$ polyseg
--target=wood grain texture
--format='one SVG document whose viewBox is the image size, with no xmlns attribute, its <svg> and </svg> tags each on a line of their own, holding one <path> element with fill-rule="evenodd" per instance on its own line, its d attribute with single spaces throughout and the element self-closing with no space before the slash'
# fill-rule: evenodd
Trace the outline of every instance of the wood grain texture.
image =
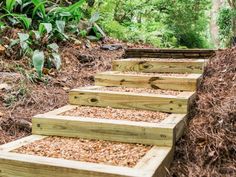
<svg viewBox="0 0 236 177">
<path fill-rule="evenodd" d="M 107 91 L 95 90 L 86 90 L 86 86 L 85 88 L 75 89 L 69 92 L 69 103 L 73 105 L 84 105 L 88 106 L 107 107 L 130 109 L 135 109 L 148 110 L 164 112 L 173 113 L 181 113 L 186 114 L 188 109 L 188 98 L 179 98 L 176 96 L 165 95 L 147 94 L 132 93 L 122 92 Z"/>
<path fill-rule="evenodd" d="M 151 150 L 147 152 L 145 156 L 141 158 L 137 165 L 133 168 L 126 167 L 114 166 L 102 164 L 68 160 L 56 158 L 43 157 L 34 155 L 21 154 L 17 153 L 11 152 L 0 151 L 0 177 L 33 177 L 35 176 L 40 177 L 50 177 L 54 176 L 61 177 L 105 177 L 152 177 L 156 175 L 156 174 L 160 177 L 164 177 L 166 173 L 164 170 L 168 165 L 171 161 L 173 156 L 171 147 L 164 147 L 154 146 Z M 26 139 L 31 139 L 32 141 L 32 136 L 18 141 L 22 142 Z M 41 136 L 39 136 L 34 140 L 36 141 Z M 41 139 L 45 138 L 43 135 Z"/>
<path fill-rule="evenodd" d="M 156 77 L 145 75 L 125 74 L 113 71 L 107 71 L 109 72 L 105 72 L 97 74 L 96 73 L 95 80 L 95 85 L 100 86 L 122 86 L 126 87 L 143 88 L 161 89 L 166 90 L 177 90 L 190 91 L 194 91 L 196 90 L 198 78 L 202 76 L 199 74 L 192 74 L 186 77 L 163 76 L 161 76 Z"/>
<path fill-rule="evenodd" d="M 156 73 L 195 73 L 200 74 L 203 72 L 203 68 L 205 61 L 206 60 L 200 59 L 199 59 L 195 61 L 183 61 L 179 62 L 175 61 L 171 61 L 167 59 L 166 61 L 162 60 L 157 60 L 155 61 L 154 59 L 150 60 L 151 61 L 139 59 L 135 58 L 137 59 L 128 59 L 114 60 L 112 64 L 113 68 L 113 71 L 124 71 L 122 72 L 129 71 L 137 72 Z"/>
<path fill-rule="evenodd" d="M 140 169 L 144 170 L 143 177 L 165 177 L 167 173 L 167 170 L 165 169 L 168 169 L 174 157 L 174 148 L 167 148 L 153 147 L 140 161 L 136 166 L 135 168 Z M 155 169 L 157 170 L 152 170 Z"/>
<path fill-rule="evenodd" d="M 50 177 L 54 176 L 59 177 L 105 177 L 103 176 L 112 177 L 141 177 L 141 172 L 137 169 L 122 167 L 113 166 L 100 164 L 90 163 L 75 161 L 61 159 L 42 157 L 38 156 L 21 154 L 15 153 L 4 153 L 0 152 L 0 176 L 3 177 Z"/>
<path fill-rule="evenodd" d="M 92 139 L 98 139 L 105 140 L 118 141 L 132 143 L 138 143 L 154 145 L 165 146 L 170 146 L 174 145 L 176 138 L 175 128 L 181 120 L 184 120 L 185 116 L 184 114 L 172 114 L 162 121 L 158 123 L 139 122 L 122 120 L 103 119 L 68 116 L 63 116 L 56 114 L 51 114 L 47 113 L 33 117 L 32 122 L 33 122 L 32 129 L 33 134 L 45 135 L 50 136 L 50 135 L 57 136 L 76 137 Z M 64 110 L 69 106 L 65 106 L 60 109 Z M 71 109 L 77 108 L 74 105 Z"/>
<path fill-rule="evenodd" d="M 141 49 L 133 48 L 131 49 L 126 49 L 125 52 L 125 57 L 128 58 L 145 58 L 143 57 L 152 58 L 207 58 L 215 54 L 215 50 L 201 49 L 153 49 L 147 48 Z"/>
<path fill-rule="evenodd" d="M 142 52 L 156 52 L 171 53 L 169 52 L 176 53 L 215 53 L 216 50 L 210 49 L 177 49 L 161 48 L 129 48 L 124 51 L 126 52 L 137 52 L 135 53 Z"/>
<path fill-rule="evenodd" d="M 16 149 L 22 146 L 32 143 L 32 142 L 46 138 L 46 136 L 34 135 L 30 135 L 32 136 L 28 136 L 24 138 L 22 138 L 18 140 L 5 144 L 1 145 L 0 147 L 0 151 L 3 152 L 8 152 L 12 150 Z"/>
<path fill-rule="evenodd" d="M 186 126 L 187 126 L 187 123 L 188 115 L 178 114 L 173 114 L 171 115 L 160 123 L 160 124 L 164 126 L 165 124 L 168 127 L 172 127 L 174 128 L 174 132 L 175 136 L 174 135 L 175 141 L 175 142 L 178 141 L 183 134 Z"/>
<path fill-rule="evenodd" d="M 175 140 L 174 127 L 169 127 L 166 125 L 157 124 L 153 123 L 137 122 L 117 120 L 100 119 L 90 118 L 73 117 L 63 116 L 44 116 L 39 117 L 33 117 L 33 134 L 48 135 L 60 136 L 73 137 L 77 137 L 89 139 L 107 140 L 131 143 L 137 143 L 154 145 L 165 146 L 171 146 L 176 142 L 172 142 Z"/>
</svg>

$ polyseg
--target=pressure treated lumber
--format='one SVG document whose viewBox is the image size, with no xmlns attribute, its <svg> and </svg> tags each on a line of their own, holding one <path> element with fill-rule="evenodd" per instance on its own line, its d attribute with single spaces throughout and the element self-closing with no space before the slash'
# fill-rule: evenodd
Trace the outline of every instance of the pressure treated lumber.
<svg viewBox="0 0 236 177">
<path fill-rule="evenodd" d="M 126 49 L 125 54 L 125 58 L 144 58 L 142 57 L 151 58 L 208 58 L 215 54 L 215 50 L 199 49 L 156 49 L 146 48 L 142 49 L 130 48 L 131 49 Z"/>
<path fill-rule="evenodd" d="M 69 96 L 69 103 L 73 105 L 78 105 L 104 107 L 108 107 L 130 109 L 138 109 L 156 111 L 172 113 L 176 113 L 185 114 L 188 112 L 188 107 L 189 101 L 194 94 L 193 92 L 188 93 L 186 97 L 180 96 L 182 97 L 176 96 L 166 95 L 148 94 L 132 93 L 122 92 L 108 91 L 89 89 L 84 87 L 82 88 L 74 89 L 70 91 Z"/>
<path fill-rule="evenodd" d="M 157 73 L 192 73 L 201 74 L 203 71 L 203 67 L 206 60 L 202 59 L 198 59 L 186 61 L 172 61 L 169 59 L 163 60 L 165 59 L 160 60 L 156 59 L 146 60 L 148 59 L 143 60 L 141 59 L 135 58 L 133 59 L 127 59 L 113 60 L 112 67 L 113 67 L 113 71 L 120 71 L 124 72 L 131 71 L 136 72 Z"/>
<path fill-rule="evenodd" d="M 35 176 L 40 177 L 50 177 L 54 176 L 61 177 L 92 177 L 105 177 L 103 176 L 112 177 L 152 177 L 156 176 L 160 177 L 164 177 L 166 173 L 166 168 L 168 168 L 170 163 L 173 158 L 173 148 L 167 147 L 158 147 L 154 146 L 138 163 L 134 168 L 114 166 L 94 163 L 84 162 L 79 161 L 67 160 L 55 158 L 42 157 L 34 155 L 21 154 L 8 151 L 0 151 L 0 177 L 31 177 Z M 24 140 L 21 140 L 5 145 L 10 147 L 13 144 L 18 148 Z M 36 136 L 25 137 L 32 141 L 35 137 L 35 140 L 46 138 L 46 136 Z"/>
<path fill-rule="evenodd" d="M 187 76 L 178 77 L 172 76 L 156 76 L 158 77 L 148 75 L 126 74 L 122 73 L 118 71 L 107 71 L 109 72 L 104 72 L 96 74 L 95 77 L 95 85 L 98 86 L 120 86 L 138 88 L 150 88 L 155 89 L 172 90 L 193 91 L 195 91 L 197 87 L 198 82 L 200 82 L 201 76 L 201 74 L 190 74 Z"/>
<path fill-rule="evenodd" d="M 172 114 L 168 116 L 165 120 L 158 123 L 153 123 L 119 120 L 105 119 L 95 118 L 67 116 L 63 116 L 55 112 L 64 113 L 60 110 L 73 110 L 78 106 L 68 105 L 58 109 L 53 113 L 51 112 L 34 116 L 32 120 L 33 123 L 32 128 L 32 134 L 56 136 L 77 137 L 91 139 L 107 140 L 124 142 L 133 143 L 137 143 L 154 145 L 165 146 L 173 146 L 180 136 L 179 128 L 179 124 L 185 125 L 185 121 L 187 116 L 184 114 Z"/>
</svg>

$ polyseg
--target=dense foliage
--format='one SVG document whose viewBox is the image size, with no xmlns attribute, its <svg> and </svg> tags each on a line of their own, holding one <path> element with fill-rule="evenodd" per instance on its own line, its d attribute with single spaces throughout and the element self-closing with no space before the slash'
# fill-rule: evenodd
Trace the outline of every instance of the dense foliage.
<svg viewBox="0 0 236 177">
<path fill-rule="evenodd" d="M 198 47 L 207 47 L 207 40 L 206 31 L 208 23 L 208 19 L 205 12 L 210 8 L 210 0 L 173 0 L 169 1 L 161 0 L 134 0 L 130 1 L 102 0 L 97 0 L 94 6 L 91 10 L 94 11 L 99 11 L 101 17 L 100 23 L 111 36 L 124 40 L 131 41 L 148 43 L 160 47 L 176 47 L 183 46 L 191 48 Z"/>
<path fill-rule="evenodd" d="M 14 47 L 19 46 L 21 49 L 21 56 L 27 56 L 32 59 L 31 63 L 34 67 L 41 78 L 43 67 L 52 68 L 50 67 L 60 68 L 61 61 L 57 45 L 58 41 L 68 40 L 77 41 L 79 37 L 85 37 L 91 40 L 99 40 L 104 35 L 99 26 L 99 24 L 108 35 L 125 41 L 147 43 L 159 47 L 170 47 L 199 48 L 208 47 L 207 32 L 208 20 L 206 13 L 210 6 L 210 0 L 134 0 L 130 1 L 104 0 L 48 0 L 44 1 L 40 0 L 5 0 L 0 3 L 0 35 L 4 33 L 7 28 L 11 28 L 20 29 L 18 33 L 18 38 L 8 39 L 8 44 L 1 44 L 6 46 L 7 50 L 13 50 Z"/>
<path fill-rule="evenodd" d="M 222 42 L 223 46 L 229 46 L 233 44 L 234 46 L 236 43 L 236 1 L 234 0 L 229 0 L 226 2 L 228 2 L 227 4 L 225 3 L 220 10 L 218 17 L 218 24 L 219 28 L 220 38 Z"/>
<path fill-rule="evenodd" d="M 57 41 L 65 40 L 74 39 L 78 36 L 82 36 L 87 32 L 79 29 L 78 24 L 83 16 L 83 11 L 81 7 L 85 2 L 85 0 L 81 0 L 72 4 L 68 6 L 62 6 L 58 4 L 51 1 L 31 0 L 6 0 L 0 4 L 1 9 L 0 12 L 0 25 L 1 33 L 5 32 L 7 28 L 19 28 L 18 37 L 17 39 L 5 39 L 9 41 L 6 45 L 7 50 L 11 50 L 16 46 L 20 46 L 21 50 L 21 56 L 25 55 L 32 58 L 32 64 L 36 70 L 41 79 L 42 71 L 44 66 L 49 68 L 54 67 L 59 69 L 61 64 L 61 60 L 60 56 L 58 52 L 58 48 Z M 98 18 L 94 17 L 89 21 L 91 26 L 92 27 L 96 19 Z"/>
<path fill-rule="evenodd" d="M 226 7 L 224 7 L 220 10 L 218 20 L 217 24 L 218 22 L 220 36 L 219 36 L 222 42 L 226 44 L 229 43 L 230 38 L 232 34 L 231 33 L 232 24 L 231 21 L 232 16 L 231 9 Z"/>
</svg>

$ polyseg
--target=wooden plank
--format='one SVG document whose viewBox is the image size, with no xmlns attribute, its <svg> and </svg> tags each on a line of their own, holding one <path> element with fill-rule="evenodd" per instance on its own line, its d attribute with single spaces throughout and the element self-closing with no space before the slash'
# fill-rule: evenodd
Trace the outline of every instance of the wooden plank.
<svg viewBox="0 0 236 177">
<path fill-rule="evenodd" d="M 112 177 L 141 177 L 141 173 L 138 169 L 134 169 L 125 167 L 120 167 L 100 164 L 90 163 L 85 162 L 75 161 L 53 158 L 44 157 L 14 153 L 4 152 L 0 152 L 0 177 L 31 177 L 35 176 L 40 177 L 52 177 L 52 175 L 58 177 L 105 177 L 103 176 Z"/>
<path fill-rule="evenodd" d="M 188 98 L 177 98 L 177 96 L 164 95 L 150 94 L 130 93 L 124 92 L 104 91 L 100 90 L 87 90 L 85 86 L 85 88 L 81 88 L 72 90 L 69 94 L 69 103 L 73 105 L 82 105 L 102 107 L 107 107 L 109 106 L 114 108 L 137 109 L 157 111 L 173 113 L 183 113 L 183 114 L 187 113 L 188 105 Z"/>
<path fill-rule="evenodd" d="M 3 152 L 8 152 L 12 150 L 16 149 L 22 146 L 32 143 L 32 142 L 46 138 L 45 136 L 35 135 L 30 135 L 32 136 L 28 136 L 24 138 L 22 138 L 18 140 L 5 144 L 0 146 L 0 151 Z"/>
<path fill-rule="evenodd" d="M 176 49 L 160 48 L 129 48 L 124 51 L 126 52 L 148 52 L 153 53 L 151 52 L 155 53 L 157 52 L 170 53 L 215 53 L 216 50 L 208 49 Z"/>
<path fill-rule="evenodd" d="M 193 49 L 126 49 L 125 54 L 125 58 L 132 58 L 139 57 L 141 58 L 145 57 L 150 58 L 159 58 L 157 57 L 164 58 L 207 58 L 212 56 L 216 52 L 215 50 Z"/>
<path fill-rule="evenodd" d="M 119 120 L 99 119 L 93 118 L 73 117 L 69 116 L 47 115 L 39 115 L 33 118 L 33 134 L 48 135 L 60 136 L 73 137 L 77 137 L 89 139 L 95 139 L 116 141 L 132 143 L 138 143 L 154 145 L 165 146 L 172 146 L 175 142 L 174 143 L 175 138 L 174 136 L 175 126 L 171 127 L 167 124 L 163 124 L 140 122 L 129 121 Z"/>
<path fill-rule="evenodd" d="M 168 90 L 174 90 L 191 91 L 195 91 L 197 86 L 197 79 L 202 76 L 199 74 L 192 74 L 190 78 L 190 76 L 184 77 L 164 76 L 153 76 L 145 75 L 139 74 L 141 75 L 129 74 L 123 74 L 123 73 L 108 71 L 110 72 L 105 72 L 97 74 L 95 77 L 95 85 L 100 86 L 122 86 L 126 87 L 145 88 L 159 89 Z"/>
<path fill-rule="evenodd" d="M 64 112 L 68 111 L 75 108 L 77 106 L 71 105 L 66 105 L 66 106 L 56 109 L 53 110 L 46 113 L 46 114 L 51 115 L 55 115 L 60 114 Z"/>
<path fill-rule="evenodd" d="M 151 177 L 149 176 L 156 177 L 165 177 L 167 173 L 167 170 L 165 169 L 168 169 L 170 165 L 173 160 L 174 154 L 174 149 L 172 148 L 167 148 L 153 147 L 142 159 L 136 166 L 135 168 L 137 169 L 141 169 L 145 172 L 141 175 L 143 175 L 143 177 Z M 152 170 L 155 169 L 157 170 Z"/>
<path fill-rule="evenodd" d="M 112 64 L 113 66 L 113 70 L 116 71 L 121 71 L 125 72 L 128 71 L 139 72 L 156 73 L 154 72 L 161 73 L 197 73 L 199 74 L 203 72 L 203 67 L 205 60 L 201 59 L 197 59 L 194 61 L 184 61 L 178 62 L 180 61 L 162 60 L 156 60 L 152 59 L 148 61 L 149 60 L 144 60 L 135 58 L 137 59 L 130 59 L 114 60 Z"/>
<path fill-rule="evenodd" d="M 173 156 L 171 147 L 160 147 L 154 146 L 138 163 L 134 168 L 115 166 L 95 163 L 76 161 L 72 160 L 68 160 L 57 158 L 44 157 L 35 155 L 19 154 L 19 153 L 0 151 L 0 177 L 31 177 L 37 175 L 37 177 L 49 177 L 53 176 L 62 177 L 104 177 L 102 176 L 111 177 L 154 177 L 152 176 L 165 177 L 165 169 L 171 161 Z M 32 137 L 28 137 L 28 139 L 32 139 Z M 41 139 L 45 138 L 43 135 Z M 18 143 L 13 144 L 19 144 L 19 140 Z M 23 140 L 20 141 L 23 142 Z"/>
<path fill-rule="evenodd" d="M 160 123 L 160 124 L 164 126 L 165 124 L 167 128 L 169 126 L 170 127 L 172 126 L 174 129 L 175 138 L 175 142 L 178 141 L 181 136 L 182 136 L 186 126 L 187 126 L 187 123 L 188 115 L 178 114 L 173 114 L 171 115 Z"/>
</svg>

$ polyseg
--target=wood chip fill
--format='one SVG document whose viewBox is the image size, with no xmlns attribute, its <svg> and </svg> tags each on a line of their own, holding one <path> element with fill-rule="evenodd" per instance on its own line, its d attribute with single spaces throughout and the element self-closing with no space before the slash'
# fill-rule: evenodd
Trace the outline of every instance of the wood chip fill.
<svg viewBox="0 0 236 177">
<path fill-rule="evenodd" d="M 158 112 L 154 111 L 139 110 L 129 109 L 117 109 L 108 107 L 106 108 L 98 107 L 80 106 L 76 107 L 76 108 L 61 114 L 59 115 L 66 116 L 76 116 L 94 118 L 114 119 L 115 120 L 124 120 L 140 122 L 144 122 L 157 123 L 163 120 L 170 115 L 167 113 Z"/>
<path fill-rule="evenodd" d="M 46 157 L 59 158 L 70 160 L 97 163 L 117 166 L 134 167 L 137 163 L 152 147 L 152 146 L 137 144 L 133 144 L 114 142 L 108 141 L 92 140 L 73 138 L 51 137 L 46 138 L 35 142 L 28 145 L 23 146 L 13 151 L 14 152 L 24 154 L 42 156 Z"/>
<path fill-rule="evenodd" d="M 140 88 L 136 88 L 120 87 L 100 87 L 102 88 L 98 88 L 97 90 L 112 91 L 121 92 L 136 93 L 153 94 L 169 95 L 176 96 L 182 92 L 180 91 L 168 90 L 156 89 Z"/>
</svg>

